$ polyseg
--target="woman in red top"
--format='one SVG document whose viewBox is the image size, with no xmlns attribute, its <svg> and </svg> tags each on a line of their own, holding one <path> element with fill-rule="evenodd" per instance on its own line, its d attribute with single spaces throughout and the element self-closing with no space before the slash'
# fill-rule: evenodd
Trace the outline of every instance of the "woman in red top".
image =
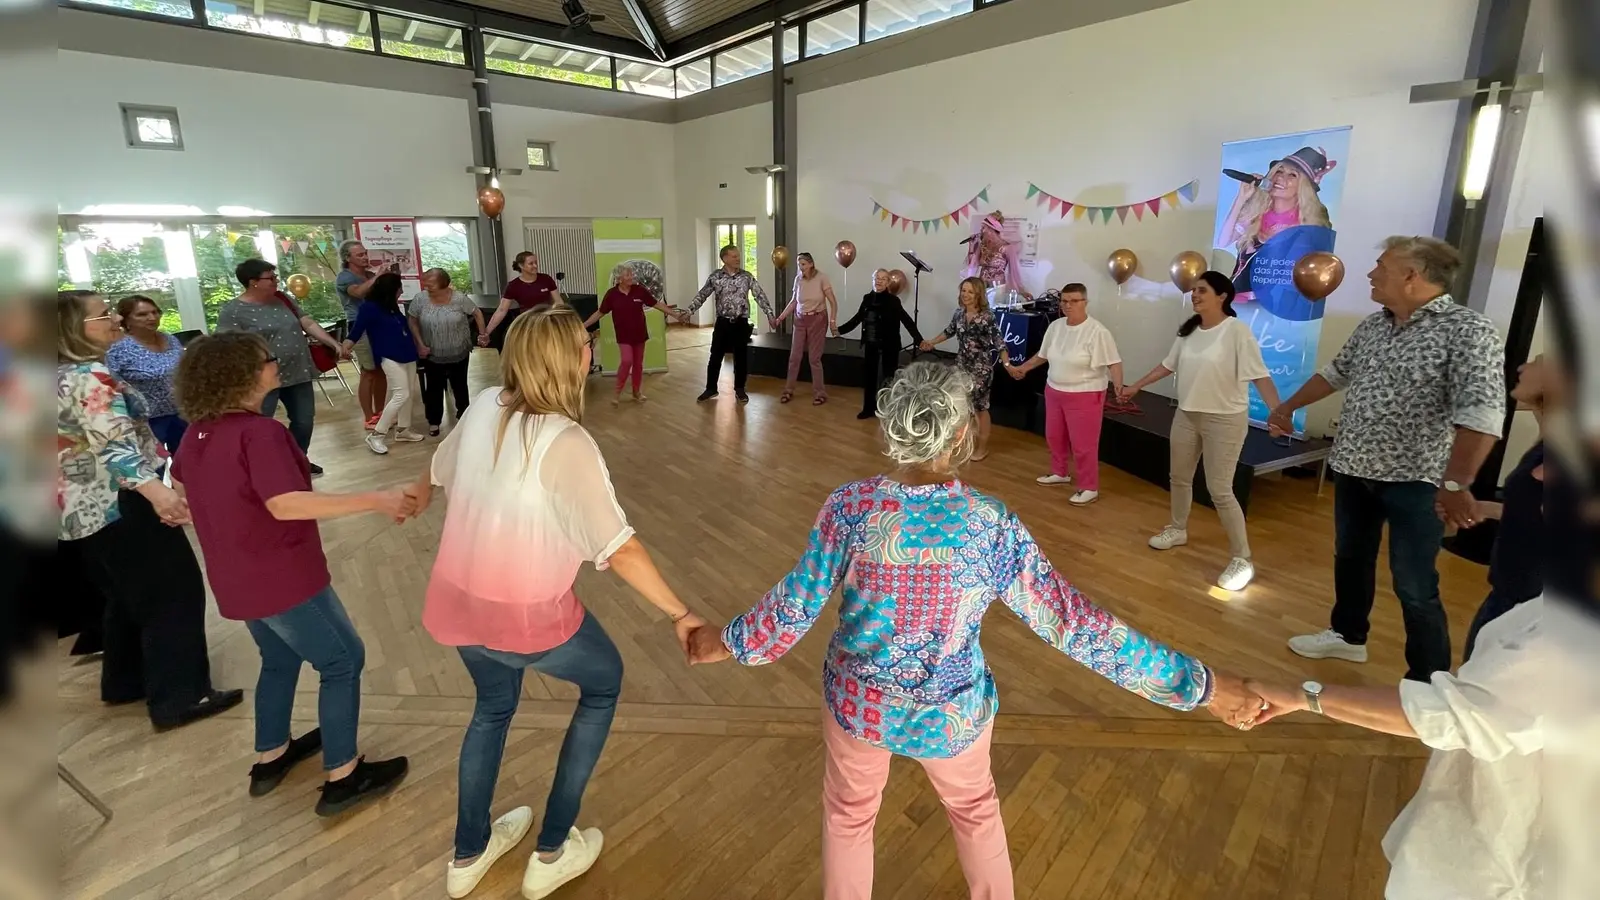
<svg viewBox="0 0 1600 900">
<path fill-rule="evenodd" d="M 487 347 L 489 337 L 510 313 L 511 305 L 515 301 L 519 313 L 527 310 L 544 306 L 566 304 L 553 277 L 539 271 L 539 254 L 529 251 L 522 251 L 514 259 L 513 270 L 518 274 L 507 282 L 500 301 L 478 343 Z"/>
<path fill-rule="evenodd" d="M 686 321 L 686 317 L 669 311 L 643 286 L 637 283 L 632 267 L 622 266 L 619 271 L 617 284 L 608 291 L 598 309 L 584 322 L 585 328 L 593 327 L 606 313 L 611 315 L 621 358 L 617 373 L 613 406 L 618 404 L 626 381 L 631 377 L 633 398 L 637 401 L 647 400 L 642 391 L 643 358 L 648 337 L 645 307 L 657 307 L 681 321 Z"/>
</svg>

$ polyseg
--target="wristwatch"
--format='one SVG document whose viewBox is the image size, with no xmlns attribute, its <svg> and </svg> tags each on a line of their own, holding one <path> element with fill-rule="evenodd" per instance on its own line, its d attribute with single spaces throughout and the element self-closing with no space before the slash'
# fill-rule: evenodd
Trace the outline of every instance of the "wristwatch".
<svg viewBox="0 0 1600 900">
<path fill-rule="evenodd" d="M 1307 681 L 1302 684 L 1302 689 L 1307 702 L 1309 711 L 1319 715 L 1323 714 L 1320 698 L 1324 688 L 1318 681 Z"/>
<path fill-rule="evenodd" d="M 1465 485 L 1452 480 L 1444 480 L 1440 486 L 1446 491 L 1453 493 L 1458 493 L 1467 489 Z"/>
</svg>

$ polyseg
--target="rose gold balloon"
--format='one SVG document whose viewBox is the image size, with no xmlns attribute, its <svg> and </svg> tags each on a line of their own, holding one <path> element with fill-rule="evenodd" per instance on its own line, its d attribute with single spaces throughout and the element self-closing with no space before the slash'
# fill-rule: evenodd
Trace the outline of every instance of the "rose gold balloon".
<svg viewBox="0 0 1600 900">
<path fill-rule="evenodd" d="M 897 295 L 901 293 L 907 285 L 907 277 L 904 271 L 899 269 L 893 269 L 888 274 L 888 288 L 890 292 Z"/>
<path fill-rule="evenodd" d="M 851 241 L 845 240 L 837 244 L 834 252 L 835 258 L 839 265 L 847 270 L 857 259 L 857 248 Z"/>
<path fill-rule="evenodd" d="M 478 193 L 478 201 L 480 208 L 484 214 L 491 218 L 497 218 L 503 210 L 505 203 L 505 196 L 499 188 L 491 187 L 483 187 Z"/>
<path fill-rule="evenodd" d="M 1299 258 L 1293 269 L 1293 280 L 1296 287 L 1303 296 L 1312 301 L 1319 301 L 1324 299 L 1341 285 L 1345 272 L 1342 260 L 1330 252 L 1316 251 Z"/>
<path fill-rule="evenodd" d="M 783 270 L 787 268 L 791 260 L 791 255 L 789 249 L 785 246 L 779 245 L 772 250 L 771 259 L 773 265 L 776 269 Z"/>
<path fill-rule="evenodd" d="M 1107 265 L 1110 276 L 1120 286 L 1132 277 L 1137 268 L 1138 262 L 1137 257 L 1131 250 L 1124 248 L 1113 251 L 1107 259 Z"/>
<path fill-rule="evenodd" d="M 1199 278 L 1208 268 L 1206 258 L 1201 254 L 1192 250 L 1183 252 L 1174 257 L 1170 267 L 1170 276 L 1173 284 L 1186 294 L 1193 289 Z"/>
<path fill-rule="evenodd" d="M 308 276 L 304 274 L 297 273 L 290 276 L 286 282 L 286 287 L 295 298 L 302 300 L 306 299 L 310 294 L 312 283 Z"/>
</svg>

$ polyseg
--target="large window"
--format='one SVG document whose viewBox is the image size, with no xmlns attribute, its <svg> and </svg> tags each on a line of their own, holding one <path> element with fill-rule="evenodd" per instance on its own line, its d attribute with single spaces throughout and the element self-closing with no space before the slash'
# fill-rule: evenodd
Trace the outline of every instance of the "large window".
<svg viewBox="0 0 1600 900">
<path fill-rule="evenodd" d="M 388 15 L 378 15 L 378 25 L 382 53 L 457 65 L 465 65 L 465 56 L 462 46 L 464 34 L 460 27 Z"/>
<path fill-rule="evenodd" d="M 470 294 L 474 292 L 474 275 L 471 263 L 471 243 L 467 223 L 460 221 L 436 220 L 419 220 L 416 225 L 421 254 L 420 261 L 423 271 L 433 268 L 441 268 L 450 274 L 452 286 L 456 289 Z"/>
<path fill-rule="evenodd" d="M 720 267 L 722 263 L 720 257 L 721 250 L 729 245 L 741 247 L 743 254 L 742 265 L 751 275 L 759 280 L 758 255 L 758 239 L 757 228 L 754 222 L 745 221 L 712 222 L 714 267 Z M 759 321 L 760 310 L 752 295 L 749 300 L 751 322 Z"/>
<path fill-rule="evenodd" d="M 711 85 L 710 59 L 702 59 L 681 66 L 676 69 L 676 76 L 677 96 L 682 97 L 697 93 L 708 89 Z"/>
<path fill-rule="evenodd" d="M 785 64 L 797 62 L 800 58 L 799 27 L 791 27 L 784 30 L 783 35 L 783 57 Z"/>
<path fill-rule="evenodd" d="M 485 65 L 490 69 L 512 74 L 603 88 L 613 88 L 610 57 L 569 48 L 539 43 L 504 35 L 485 35 Z"/>
<path fill-rule="evenodd" d="M 76 245 L 67 236 L 62 240 L 66 279 L 76 283 L 88 282 L 94 290 L 104 295 L 113 303 L 128 295 L 141 294 L 154 300 L 163 311 L 162 328 L 173 331 L 182 330 L 173 285 L 163 228 L 158 223 L 106 223 L 80 225 Z"/>
<path fill-rule="evenodd" d="M 866 39 L 871 41 L 971 12 L 974 7 L 973 0 L 869 0 L 866 6 L 867 18 Z"/>
<path fill-rule="evenodd" d="M 852 6 L 809 21 L 806 25 L 805 57 L 809 58 L 835 52 L 855 46 L 859 43 L 860 11 L 859 6 Z"/>
<path fill-rule="evenodd" d="M 768 36 L 714 54 L 712 70 L 714 85 L 719 86 L 771 71 L 773 67 L 772 39 Z"/>
<path fill-rule="evenodd" d="M 637 61 L 619 59 L 616 62 L 616 86 L 618 90 L 671 99 L 675 97 L 674 82 L 674 73 L 672 69 Z"/>
<path fill-rule="evenodd" d="M 370 16 L 367 11 L 314 0 L 272 0 L 269 6 L 264 0 L 253 4 L 206 0 L 206 22 L 214 27 L 341 48 L 372 51 L 374 46 L 370 30 Z"/>
<path fill-rule="evenodd" d="M 193 20 L 194 16 L 192 5 L 182 0 L 73 0 L 73 2 L 96 6 L 102 6 L 139 13 Z"/>
</svg>

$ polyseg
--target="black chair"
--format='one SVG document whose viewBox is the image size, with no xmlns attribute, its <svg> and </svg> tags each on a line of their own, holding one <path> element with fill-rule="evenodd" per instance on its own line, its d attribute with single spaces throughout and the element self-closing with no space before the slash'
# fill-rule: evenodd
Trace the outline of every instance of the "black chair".
<svg viewBox="0 0 1600 900">
<path fill-rule="evenodd" d="M 187 346 L 205 333 L 201 330 L 186 330 L 178 332 L 174 335 L 182 346 Z"/>
</svg>

